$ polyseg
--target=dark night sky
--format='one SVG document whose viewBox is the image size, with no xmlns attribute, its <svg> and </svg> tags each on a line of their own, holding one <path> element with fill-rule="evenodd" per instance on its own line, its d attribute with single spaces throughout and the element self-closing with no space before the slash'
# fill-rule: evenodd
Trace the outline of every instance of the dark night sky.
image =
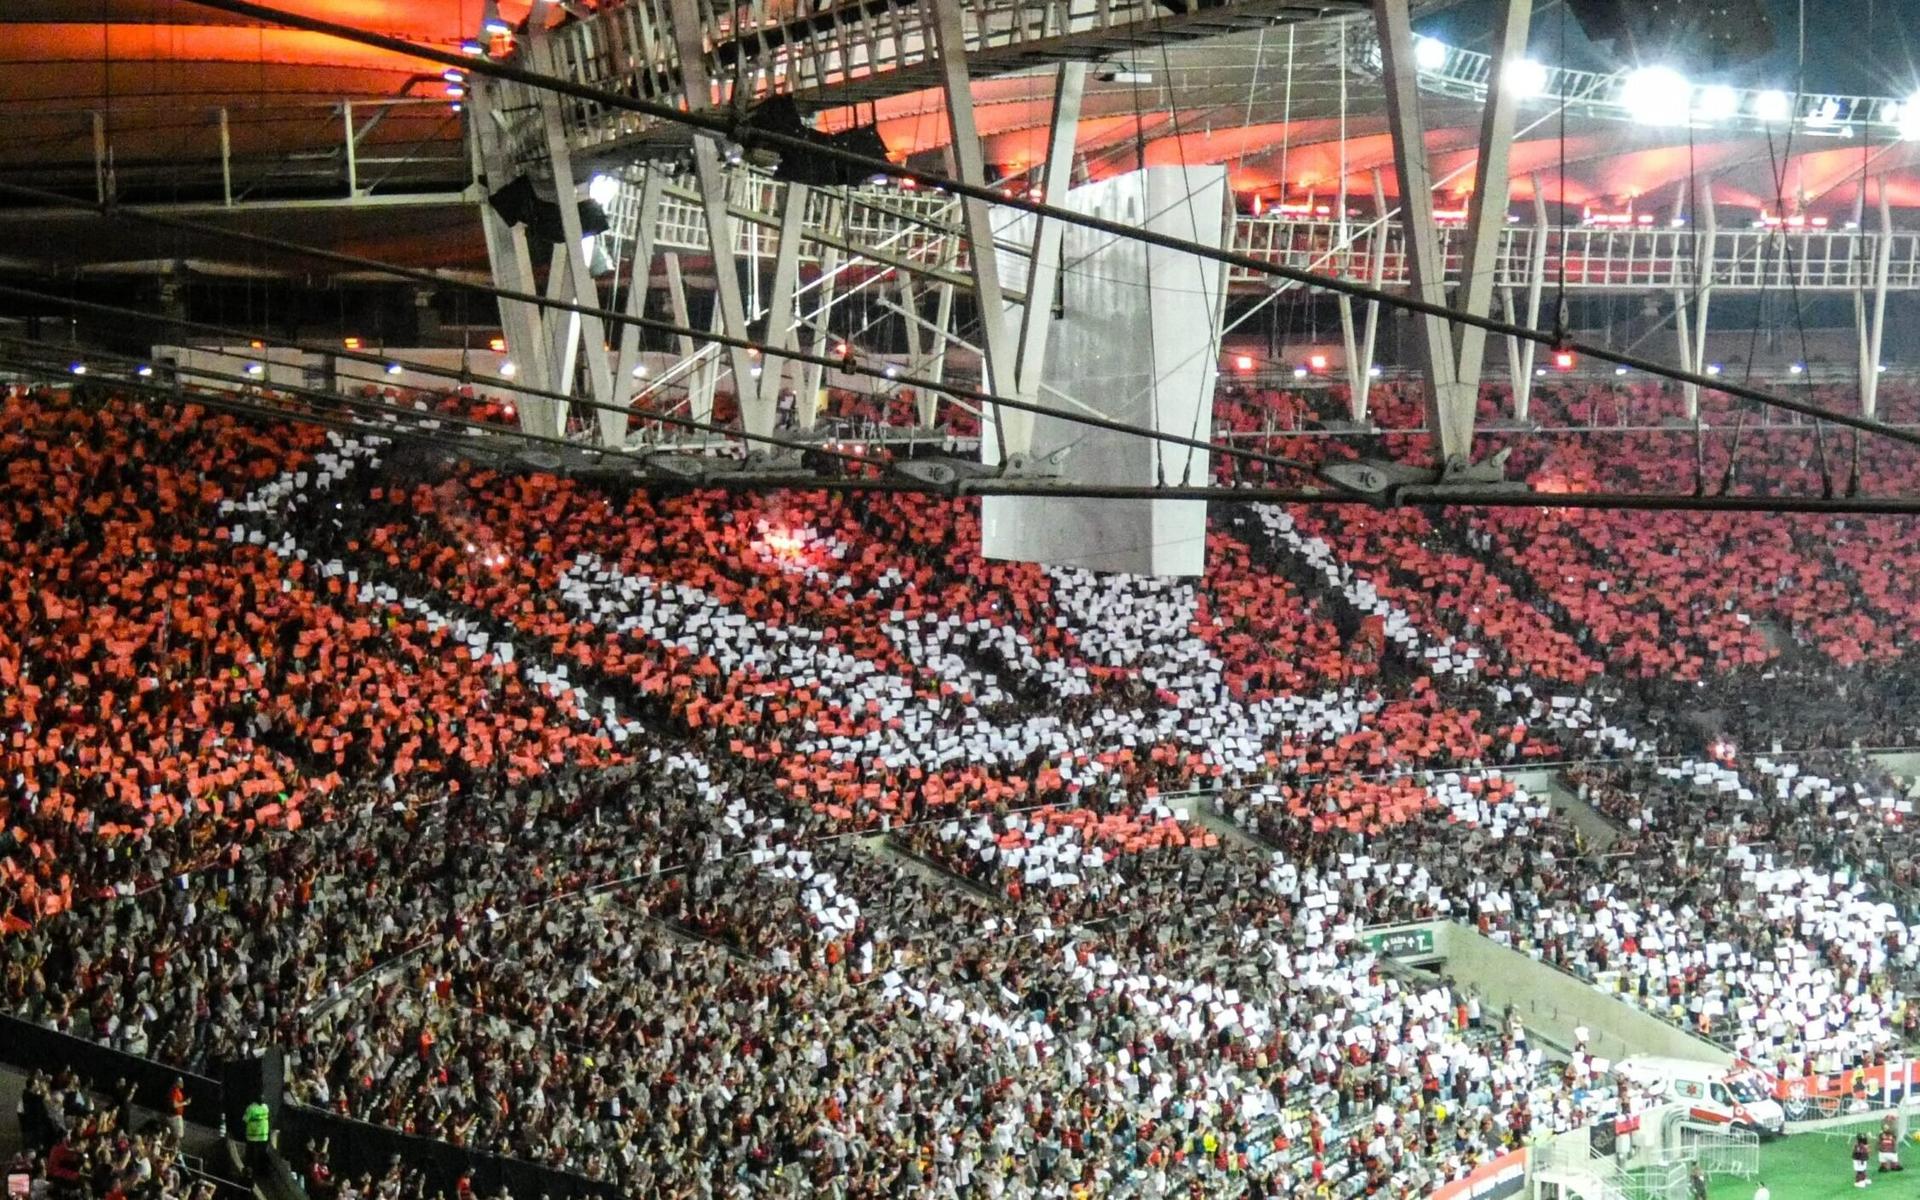
<svg viewBox="0 0 1920 1200">
<path fill-rule="evenodd" d="M 1804 90 L 1906 97 L 1920 90 L 1920 0 L 1804 0 L 1806 43 Z M 1792 92 L 1797 84 L 1802 0 L 1763 0 L 1773 17 L 1777 49 L 1768 59 L 1701 79 L 1745 86 L 1775 87 Z M 1447 41 L 1486 50 L 1486 31 L 1492 27 L 1493 0 L 1467 0 L 1421 26 Z M 1563 9 L 1559 0 L 1539 0 L 1535 8 L 1532 43 L 1534 56 L 1548 63 L 1558 61 Z M 1581 36 L 1577 20 L 1565 18 L 1568 61 L 1591 68 L 1610 69 L 1619 65 L 1609 49 L 1593 46 Z M 1683 61 L 1673 64 L 1693 78 Z"/>
</svg>

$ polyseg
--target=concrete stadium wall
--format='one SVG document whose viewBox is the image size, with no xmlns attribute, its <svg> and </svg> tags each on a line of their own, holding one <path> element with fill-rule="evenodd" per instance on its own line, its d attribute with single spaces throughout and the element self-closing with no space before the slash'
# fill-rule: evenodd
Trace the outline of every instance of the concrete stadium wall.
<svg viewBox="0 0 1920 1200">
<path fill-rule="evenodd" d="M 1049 323 L 1043 383 L 1099 417 L 1182 437 L 1207 436 L 1217 369 L 1217 340 L 1224 313 L 1224 272 L 1217 263 L 1071 226 L 1062 231 L 1061 260 L 1074 268 L 1061 275 L 1058 312 Z M 1206 504 L 1200 500 L 986 497 L 980 510 L 985 557 L 1152 575 L 1198 576 L 1204 573 Z M 1228 192 L 1224 167 L 1151 167 L 1074 188 L 1063 200 L 1069 208 L 1215 247 L 1225 243 Z M 1042 414 L 1034 419 L 1030 452 L 1057 465 L 1062 480 L 1092 486 L 1200 483 L 1211 478 L 1208 453 Z M 1002 244 L 1024 248 L 999 252 L 1000 272 L 1009 287 L 1026 288 L 1033 219 L 1021 213 L 995 231 Z M 1000 446 L 990 422 L 982 430 L 983 462 L 1000 462 Z M 1049 406 L 1065 406 L 1042 393 Z"/>
<path fill-rule="evenodd" d="M 1510 1005 L 1518 1011 L 1524 1024 L 1551 1039 L 1571 1047 L 1575 1028 L 1584 1025 L 1590 1032 L 1589 1050 L 1614 1062 L 1629 1055 L 1661 1055 L 1731 1067 L 1735 1057 L 1724 1049 L 1528 955 L 1500 945 L 1464 925 L 1448 922 L 1437 925 L 1446 971 L 1458 984 L 1479 995 L 1483 1006 L 1496 1015 Z"/>
</svg>

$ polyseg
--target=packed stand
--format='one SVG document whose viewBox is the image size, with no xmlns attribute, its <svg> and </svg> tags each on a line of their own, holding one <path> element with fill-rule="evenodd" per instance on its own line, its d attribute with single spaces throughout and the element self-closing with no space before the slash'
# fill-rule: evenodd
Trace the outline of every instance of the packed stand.
<svg viewBox="0 0 1920 1200">
<path fill-rule="evenodd" d="M 1854 1061 L 1897 1037 L 1915 941 L 1857 875 L 1895 880 L 1869 837 L 1892 813 L 1849 754 L 1791 774 L 1759 747 L 1674 757 L 1692 734 L 1602 673 L 1611 644 L 1561 632 L 1564 608 L 1523 599 L 1514 565 L 1453 516 L 1336 525 L 1266 506 L 1217 520 L 1203 581 L 1125 579 L 981 560 L 971 511 L 942 501 L 622 493 L 576 481 L 388 465 L 376 440 L 232 438 L 211 458 L 198 413 L 175 413 L 164 457 L 115 436 L 86 405 L 12 396 L 34 466 L 8 480 L 10 571 L 68 570 L 57 617 L 23 611 L 0 660 L 57 702 L 10 721 L 10 823 L 44 866 L 22 874 L 5 950 L 8 1006 L 34 1020 L 187 1066 L 283 1040 L 299 1101 L 603 1179 L 637 1192 L 975 1196 L 1360 1193 L 1421 1195 L 1540 1130 L 1577 1127 L 1610 1109 L 1579 1058 L 1551 1064 L 1507 1021 L 1473 1023 L 1444 985 L 1403 978 L 1358 941 L 1361 923 L 1451 916 L 1754 1053 Z M 282 788 L 242 775 L 214 785 L 189 822 L 113 789 L 125 764 L 73 754 L 128 692 L 154 747 L 203 719 L 231 726 L 183 755 L 258 741 Z M 108 594 L 107 621 L 141 620 L 164 657 L 186 633 L 110 583 L 81 562 L 138 571 L 142 537 L 168 549 L 207 629 L 155 685 L 67 653 L 53 635 Z M 1641 828 L 1626 880 L 1497 768 L 1551 755 L 1632 761 L 1582 781 L 1597 807 Z M 193 503 L 145 502 L 169 477 L 87 457 L 91 445 L 199 478 Z M 1436 582 L 1471 578 L 1502 611 L 1477 614 Z M 1824 832 L 1789 848 L 1754 844 L 1812 813 Z M 75 797 L 50 818 L 26 781 L 51 780 Z M 203 687 L 220 702 L 202 718 L 181 695 Z M 38 511 L 22 495 L 37 488 L 73 500 Z"/>
</svg>

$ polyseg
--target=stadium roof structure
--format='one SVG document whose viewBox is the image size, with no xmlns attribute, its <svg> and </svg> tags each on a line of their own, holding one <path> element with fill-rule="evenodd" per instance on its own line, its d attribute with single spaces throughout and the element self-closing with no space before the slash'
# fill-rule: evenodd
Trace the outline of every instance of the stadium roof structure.
<svg viewBox="0 0 1920 1200">
<path fill-rule="evenodd" d="M 440 70 L 420 60 L 298 30 L 271 28 L 175 0 L 107 0 L 103 3 L 18 0 L 0 18 L 0 109 L 8 115 L 9 135 L 0 149 L 0 170 L 11 177 L 87 189 L 96 181 L 96 151 L 109 154 L 120 193 L 161 198 L 171 193 L 203 198 L 218 194 L 223 148 L 241 187 L 320 191 L 340 176 L 343 148 L 342 104 L 356 104 L 362 129 L 357 142 L 371 181 L 389 166 L 399 168 L 385 186 L 416 186 L 449 178 L 438 166 L 460 164 L 458 115 L 450 111 Z M 296 0 L 289 11 L 319 14 L 438 46 L 458 46 L 477 25 L 479 5 L 455 0 Z M 442 154 L 398 163 L 411 147 L 436 146 Z"/>
<path fill-rule="evenodd" d="M 86 194 L 111 180 L 117 196 L 143 200 L 308 199 L 418 195 L 457 190 L 469 180 L 461 117 L 438 64 L 297 29 L 275 28 L 180 0 L 104 0 L 103 4 L 19 0 L 0 15 L 0 105 L 11 127 L 0 152 L 0 171 L 15 180 Z M 1723 204 L 1819 215 L 1836 224 L 1857 218 L 1863 195 L 1884 181 L 1895 210 L 1920 207 L 1920 114 L 1905 96 L 1802 96 L 1701 85 L 1653 113 L 1635 112 L 1632 74 L 1537 69 L 1512 153 L 1513 199 L 1522 205 L 1538 186 L 1551 201 L 1613 213 L 1672 209 L 1675 190 L 1690 177 L 1712 176 Z M 1200 40 L 1168 40 L 1103 55 L 1085 87 L 1075 144 L 1083 172 L 1091 178 L 1144 164 L 1226 163 L 1236 192 L 1272 203 L 1327 203 L 1340 189 L 1367 198 L 1377 169 L 1387 198 L 1399 198 L 1373 31 L 1367 22 L 1320 20 L 1231 30 Z M 1424 39 L 1419 47 L 1428 139 L 1443 197 L 1466 197 L 1490 56 Z M 1054 74 L 1033 69 L 974 78 L 976 118 L 987 164 L 998 173 L 1021 173 L 1045 158 Z M 482 0 L 293 0 L 283 9 L 453 49 L 481 37 Z M 835 110 L 830 92 L 814 98 L 824 129 L 874 120 L 893 154 L 933 157 L 948 140 L 941 88 L 927 84 Z M 525 20 L 528 0 L 497 6 L 507 26 Z M 464 248 L 476 265 L 485 255 L 475 230 Z M 346 151 L 346 122 L 355 123 L 353 154 Z M 1560 95 L 1573 96 L 1562 128 Z M 1640 89 L 1659 101 L 1658 81 Z"/>
<path fill-rule="evenodd" d="M 1530 59 L 1512 70 L 1523 94 L 1512 153 L 1513 199 L 1524 204 L 1538 187 L 1550 202 L 1622 212 L 1633 202 L 1670 209 L 1675 189 L 1690 178 L 1712 176 L 1723 203 L 1774 210 L 1783 194 L 1790 209 L 1846 220 L 1861 200 L 1861 180 L 1886 181 L 1895 208 L 1920 209 L 1920 112 L 1903 96 L 1844 96 L 1680 82 L 1659 72 L 1554 70 Z M 1365 22 L 1326 22 L 1139 51 L 1086 87 L 1077 148 L 1090 175 L 1148 165 L 1226 163 L 1237 193 L 1326 202 L 1345 183 L 1350 196 L 1370 196 L 1375 169 L 1390 200 L 1399 197 L 1377 45 Z M 1417 43 L 1427 136 L 1442 194 L 1465 200 L 1488 88 L 1489 54 L 1423 38 Z M 1019 172 L 1043 159 L 1052 80 L 1043 73 L 976 81 L 976 116 L 988 159 L 1004 171 Z M 931 154 L 947 141 L 938 95 L 919 93 L 880 101 L 872 109 L 890 149 L 904 154 Z"/>
<path fill-rule="evenodd" d="M 712 290 L 718 344 L 680 318 L 684 375 L 721 365 L 739 385 L 747 434 L 768 434 L 778 379 L 751 368 L 754 348 L 779 334 L 752 305 L 794 305 L 801 291 L 854 266 L 963 296 L 975 319 L 1025 295 L 991 276 L 989 207 L 1019 209 L 1047 224 L 1089 223 L 1048 203 L 1074 184 L 1149 166 L 1223 166 L 1240 215 L 1219 258 L 1240 287 L 1312 287 L 1420 311 L 1431 424 L 1445 461 L 1466 461 L 1485 336 L 1610 353 L 1543 329 L 1539 296 L 1551 254 L 1562 285 L 1675 294 L 1682 372 L 1702 388 L 1709 294 L 1786 285 L 1859 295 L 1862 363 L 1877 359 L 1887 292 L 1920 289 L 1920 237 L 1905 231 L 1920 203 L 1920 91 L 1912 99 L 1735 88 L 1656 68 L 1547 67 L 1528 55 L 1531 0 L 1505 0 L 1487 51 L 1414 34 L 1414 22 L 1448 4 L 1371 0 L 988 0 L 961 8 L 884 0 L 730 5 L 711 0 L 558 0 L 545 4 L 362 1 L 257 5 L 231 0 L 104 0 L 86 11 L 28 0 L 7 10 L 0 97 L 21 133 L 0 147 L 0 227 L 40 235 L 8 239 L 16 269 L 409 279 L 382 266 L 457 268 L 466 282 L 491 277 L 510 343 L 556 348 L 528 382 L 612 414 L 658 390 L 625 386 L 631 329 L 665 250 L 673 288 L 694 277 Z M 775 184 L 764 153 L 798 155 L 822 143 L 842 170 L 921 187 L 926 212 L 874 200 L 870 189 Z M 520 176 L 557 197 L 601 202 L 612 224 L 598 254 L 581 232 L 586 207 L 552 201 L 554 232 L 534 245 L 486 199 Z M 1026 333 L 981 329 L 981 359 L 1027 362 Z M 786 135 L 755 126 L 754 112 L 784 96 L 811 122 Z M 522 405 L 525 432 L 567 437 L 566 404 Z M 887 159 L 846 152 L 836 137 L 872 126 Z M 127 219 L 132 207 L 174 215 L 166 237 Z M 1348 362 L 1363 418 L 1366 361 L 1349 346 Z M 611 446 L 626 424 L 607 416 L 592 437 Z M 1872 381 L 1863 370 L 1860 423 L 1873 424 Z M 961 339 L 942 325 L 935 355 Z M 599 361 L 619 339 L 618 372 Z"/>
</svg>

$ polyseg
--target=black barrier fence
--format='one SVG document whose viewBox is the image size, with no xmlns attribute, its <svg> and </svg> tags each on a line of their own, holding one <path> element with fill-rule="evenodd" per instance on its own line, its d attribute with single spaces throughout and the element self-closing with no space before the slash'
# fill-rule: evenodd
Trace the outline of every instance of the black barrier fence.
<svg viewBox="0 0 1920 1200">
<path fill-rule="evenodd" d="M 8 1014 L 0 1013 L 0 1061 L 21 1069 L 55 1071 L 71 1067 L 97 1088 L 106 1089 L 123 1077 L 135 1086 L 137 1104 L 164 1112 L 174 1080 L 180 1078 L 189 1103 L 188 1119 L 211 1125 L 219 1121 L 222 1090 L 218 1081 L 79 1038 L 67 1035 Z"/>
<path fill-rule="evenodd" d="M 619 1187 L 525 1161 L 461 1148 L 431 1139 L 409 1135 L 317 1109 L 288 1105 L 283 1110 L 279 1148 L 294 1164 L 304 1162 L 304 1147 L 310 1139 L 330 1140 L 329 1162 L 337 1179 L 371 1172 L 376 1178 L 387 1171 L 393 1158 L 428 1175 L 429 1187 L 453 1195 L 458 1177 L 469 1174 L 474 1191 L 488 1197 L 503 1189 L 519 1200 L 614 1200 L 624 1194 Z"/>
<path fill-rule="evenodd" d="M 518 1200 L 614 1200 L 623 1194 L 617 1186 L 504 1156 L 465 1149 L 315 1109 L 288 1104 L 280 1110 L 278 1147 L 296 1169 L 305 1165 L 305 1147 L 310 1140 L 328 1139 L 330 1166 L 337 1177 L 385 1174 L 396 1155 L 404 1165 L 425 1172 L 431 1188 L 452 1196 L 457 1180 L 465 1174 L 483 1196 L 505 1189 Z M 221 1082 L 53 1030 L 0 1012 L 0 1062 L 24 1070 L 57 1071 L 71 1066 L 96 1087 L 108 1087 L 123 1077 L 135 1085 L 139 1104 L 164 1111 L 174 1079 L 180 1078 L 191 1105 L 188 1119 L 207 1124 L 217 1123 L 222 1106 Z"/>
</svg>

